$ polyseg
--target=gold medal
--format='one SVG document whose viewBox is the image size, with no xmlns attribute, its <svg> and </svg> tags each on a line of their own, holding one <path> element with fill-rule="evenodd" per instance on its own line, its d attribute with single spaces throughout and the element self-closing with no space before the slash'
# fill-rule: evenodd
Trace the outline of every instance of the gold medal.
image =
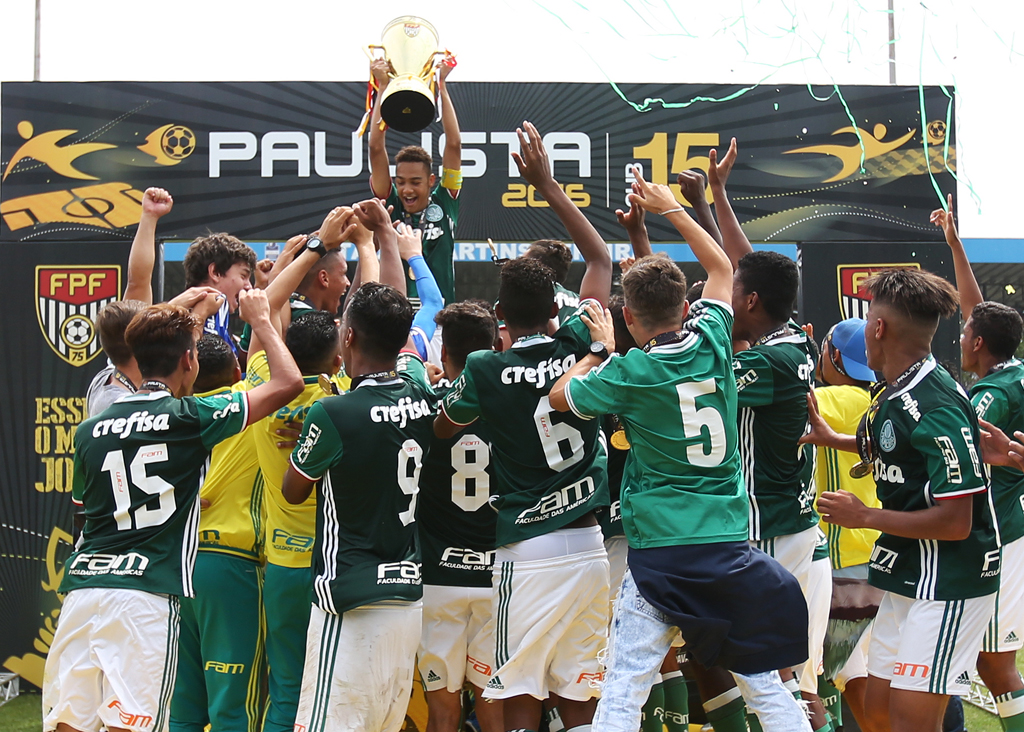
<svg viewBox="0 0 1024 732">
<path fill-rule="evenodd" d="M 622 451 L 629 450 L 631 446 L 625 434 L 624 428 L 620 428 L 613 432 L 610 439 L 611 446 L 616 449 Z"/>
<path fill-rule="evenodd" d="M 871 463 L 862 460 L 851 467 L 849 472 L 851 477 L 855 479 L 859 479 L 865 477 L 871 473 L 872 469 Z"/>
<path fill-rule="evenodd" d="M 318 376 L 318 385 L 326 394 L 333 395 L 338 395 L 340 392 L 336 383 L 331 378 L 328 374 L 323 373 Z"/>
</svg>

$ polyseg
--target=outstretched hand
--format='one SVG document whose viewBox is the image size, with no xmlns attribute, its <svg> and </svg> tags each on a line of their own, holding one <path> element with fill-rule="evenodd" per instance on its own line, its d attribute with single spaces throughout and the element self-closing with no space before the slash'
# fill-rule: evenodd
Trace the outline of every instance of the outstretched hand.
<svg viewBox="0 0 1024 732">
<path fill-rule="evenodd" d="M 422 256 L 422 230 L 402 222 L 395 222 L 394 226 L 398 236 L 398 247 L 401 258 L 406 261 L 415 256 Z"/>
<path fill-rule="evenodd" d="M 1013 440 L 999 428 L 983 419 L 979 419 L 981 435 L 982 460 L 987 464 L 1020 469 L 1024 472 L 1024 433 L 1016 430 Z"/>
<path fill-rule="evenodd" d="M 710 164 L 709 171 L 709 182 L 712 187 L 724 187 L 726 183 L 737 158 L 737 142 L 735 137 L 732 137 L 728 151 L 720 163 L 718 160 L 718 154 L 716 149 L 710 150 L 709 155 Z"/>
<path fill-rule="evenodd" d="M 631 206 L 635 204 L 650 212 L 660 214 L 671 211 L 677 211 L 681 209 L 670 188 L 666 185 L 649 183 L 644 179 L 639 166 L 633 166 L 633 174 L 640 191 L 629 194 L 628 199 Z"/>
<path fill-rule="evenodd" d="M 837 434 L 828 424 L 821 415 L 813 387 L 807 394 L 809 432 L 802 436 L 799 440 L 799 444 L 810 444 L 820 446 L 828 446 Z"/>
<path fill-rule="evenodd" d="M 327 249 L 337 249 L 345 239 L 351 234 L 355 224 L 350 222 L 354 212 L 350 207 L 340 206 L 331 210 L 324 219 L 319 231 L 319 236 Z"/>
<path fill-rule="evenodd" d="M 953 213 L 953 194 L 947 194 L 947 209 L 940 208 L 933 211 L 930 216 L 930 221 L 943 230 L 947 243 L 958 239 L 958 233 Z"/>
<path fill-rule="evenodd" d="M 630 207 L 627 213 L 617 208 L 615 215 L 618 222 L 627 232 L 631 236 L 644 230 L 645 228 L 645 210 L 640 204 L 630 199 Z M 642 190 L 635 181 L 632 185 L 633 193 L 640 195 Z"/>
<path fill-rule="evenodd" d="M 539 189 L 543 186 L 554 182 L 551 170 L 551 164 L 540 134 L 534 125 L 525 120 L 522 128 L 517 128 L 520 145 L 520 151 L 510 153 L 522 176 L 530 184 Z"/>
<path fill-rule="evenodd" d="M 696 207 L 700 201 L 706 201 L 705 193 L 706 187 L 706 182 L 702 173 L 695 170 L 686 170 L 681 172 L 677 176 L 677 182 L 683 195 L 692 207 Z"/>
</svg>

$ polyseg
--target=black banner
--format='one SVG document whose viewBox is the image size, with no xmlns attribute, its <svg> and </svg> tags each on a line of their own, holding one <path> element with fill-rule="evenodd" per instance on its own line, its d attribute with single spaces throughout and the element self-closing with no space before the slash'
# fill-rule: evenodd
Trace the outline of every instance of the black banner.
<svg viewBox="0 0 1024 732">
<path fill-rule="evenodd" d="M 955 274 L 949 247 L 944 242 L 924 244 L 894 243 L 867 243 L 854 247 L 839 247 L 823 242 L 801 244 L 799 252 L 802 288 L 801 323 L 813 323 L 816 340 L 820 343 L 831 327 L 841 320 L 852 317 L 865 318 L 870 301 L 862 283 L 873 273 L 886 268 L 915 268 L 927 270 L 955 283 Z M 958 379 L 960 374 L 959 322 L 954 318 L 941 321 L 933 342 L 933 355 Z"/>
<path fill-rule="evenodd" d="M 739 159 L 729 182 L 733 203 L 751 240 L 765 242 L 934 240 L 940 235 L 925 216 L 954 185 L 955 154 L 952 99 L 941 87 L 845 87 L 777 86 L 748 89 L 718 86 L 452 82 L 451 91 L 462 129 L 464 185 L 458 240 L 526 241 L 563 233 L 544 201 L 521 179 L 508 153 L 519 146 L 513 130 L 527 118 L 538 126 L 551 152 L 557 179 L 608 240 L 625 239 L 613 216 L 628 192 L 628 165 L 639 162 L 650 180 L 672 184 L 679 169 L 708 167 L 708 150 L 716 146 L 723 155 L 733 135 L 740 141 Z M 176 207 L 160 224 L 162 236 L 186 240 L 208 230 L 225 230 L 252 240 L 279 240 L 317 225 L 328 208 L 369 196 L 367 142 L 354 133 L 364 112 L 365 84 L 356 83 L 5 83 L 2 88 L 2 191 L 0 240 L 11 241 L 128 237 L 139 215 L 141 190 L 156 184 L 173 193 Z M 391 154 L 404 144 L 422 144 L 440 161 L 442 127 L 437 121 L 422 134 L 387 134 Z M 682 108 L 667 109 L 656 102 L 630 105 L 616 91 L 631 100 L 702 99 Z M 676 232 L 657 219 L 651 222 L 653 239 L 679 240 Z"/>
</svg>

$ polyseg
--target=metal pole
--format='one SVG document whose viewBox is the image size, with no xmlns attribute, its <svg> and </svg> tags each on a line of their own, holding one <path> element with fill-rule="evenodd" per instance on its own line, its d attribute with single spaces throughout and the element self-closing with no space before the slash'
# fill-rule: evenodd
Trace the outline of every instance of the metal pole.
<svg viewBox="0 0 1024 732">
<path fill-rule="evenodd" d="M 40 81 L 40 57 L 41 35 L 41 0 L 35 0 L 34 55 L 34 64 L 33 81 Z"/>
<path fill-rule="evenodd" d="M 888 8 L 889 56 L 889 83 L 896 86 L 896 71 L 895 48 L 895 28 L 893 0 L 888 0 Z"/>
</svg>

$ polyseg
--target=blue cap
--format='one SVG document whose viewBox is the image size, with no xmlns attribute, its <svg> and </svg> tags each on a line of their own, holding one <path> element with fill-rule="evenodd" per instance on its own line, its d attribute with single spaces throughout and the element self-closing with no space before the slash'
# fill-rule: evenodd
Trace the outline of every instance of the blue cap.
<svg viewBox="0 0 1024 732">
<path fill-rule="evenodd" d="M 842 321 L 835 325 L 831 331 L 832 345 L 842 354 L 842 363 L 847 375 L 858 381 L 875 382 L 877 378 L 874 371 L 868 367 L 867 362 L 865 335 L 866 320 L 858 318 L 851 318 Z"/>
</svg>

